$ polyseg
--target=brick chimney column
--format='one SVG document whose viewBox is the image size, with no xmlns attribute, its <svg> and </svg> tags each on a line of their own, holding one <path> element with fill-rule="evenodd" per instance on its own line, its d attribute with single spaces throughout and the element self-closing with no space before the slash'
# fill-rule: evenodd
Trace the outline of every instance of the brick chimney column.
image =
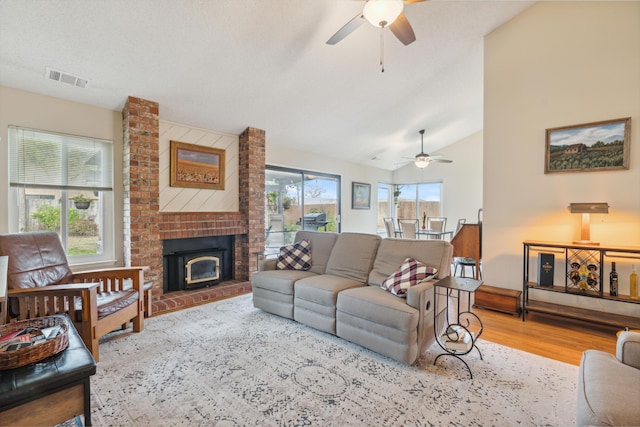
<svg viewBox="0 0 640 427">
<path fill-rule="evenodd" d="M 126 266 L 145 266 L 150 268 L 145 271 L 145 281 L 153 281 L 155 290 L 159 287 L 160 291 L 153 294 L 162 293 L 162 241 L 160 237 L 159 188 L 159 103 L 129 96 L 123 110 L 124 145 L 123 151 L 124 197 L 124 257 Z"/>
<path fill-rule="evenodd" d="M 248 280 L 251 273 L 257 270 L 257 258 L 254 253 L 264 251 L 265 237 L 265 164 L 266 160 L 265 145 L 265 131 L 249 127 L 239 136 L 239 210 L 246 215 L 247 227 L 247 234 L 243 238 L 242 244 L 236 246 L 236 263 L 236 279 L 241 280 Z"/>
</svg>

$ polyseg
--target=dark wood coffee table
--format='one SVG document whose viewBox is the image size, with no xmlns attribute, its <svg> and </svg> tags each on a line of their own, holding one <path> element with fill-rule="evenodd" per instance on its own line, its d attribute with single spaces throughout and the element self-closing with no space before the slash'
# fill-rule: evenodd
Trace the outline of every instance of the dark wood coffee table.
<svg viewBox="0 0 640 427">
<path fill-rule="evenodd" d="M 72 323 L 67 317 L 69 325 L 68 335 L 69 343 L 68 348 L 55 355 L 33 364 L 14 369 L 0 371 L 0 418 L 2 425 L 55 425 L 84 414 L 85 425 L 91 426 L 90 383 L 90 377 L 96 373 L 96 363 Z"/>
</svg>

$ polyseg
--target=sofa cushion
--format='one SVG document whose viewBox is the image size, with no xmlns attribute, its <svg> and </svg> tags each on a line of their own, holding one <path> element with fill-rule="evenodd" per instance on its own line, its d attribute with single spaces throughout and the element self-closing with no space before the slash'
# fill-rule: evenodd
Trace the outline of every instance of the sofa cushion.
<svg viewBox="0 0 640 427">
<path fill-rule="evenodd" d="M 307 239 L 303 239 L 293 244 L 281 247 L 276 266 L 276 269 L 283 270 L 309 270 L 311 267 L 311 244 Z"/>
<path fill-rule="evenodd" d="M 315 276 L 315 274 L 310 271 L 298 270 L 268 270 L 253 275 L 251 279 L 251 284 L 253 289 L 263 289 L 287 295 L 293 295 L 295 282 L 301 279 L 308 277 Z"/>
<path fill-rule="evenodd" d="M 433 278 L 437 273 L 437 269 L 427 266 L 427 265 L 412 258 L 406 258 L 402 265 L 386 279 L 381 283 L 380 287 L 385 290 L 397 296 L 405 297 L 409 287 L 413 286 L 420 282 Z"/>
<path fill-rule="evenodd" d="M 338 293 L 346 289 L 360 286 L 364 286 L 364 283 L 356 280 L 328 274 L 323 275 L 318 275 L 298 280 L 295 285 L 295 298 L 312 302 L 321 305 L 331 307 L 335 307 Z"/>
<path fill-rule="evenodd" d="M 334 245 L 337 239 L 338 235 L 337 233 L 301 230 L 296 233 L 295 242 L 304 239 L 311 242 L 313 253 L 313 261 L 309 271 L 318 274 L 324 274 L 326 271 L 328 261 Z"/>
<path fill-rule="evenodd" d="M 336 241 L 328 261 L 326 273 L 341 277 L 347 278 L 366 283 L 381 239 L 379 235 L 358 233 L 340 233 Z M 401 261 L 395 265 L 394 269 L 401 264 Z"/>
<path fill-rule="evenodd" d="M 399 330 L 404 332 L 416 330 L 419 317 L 419 311 L 408 305 L 404 299 L 397 298 L 379 287 L 367 286 L 363 287 L 348 289 L 339 293 L 337 300 L 337 310 L 355 317 L 366 320 L 365 325 L 368 323 L 386 326 L 386 338 L 393 340 L 401 341 L 400 337 L 395 335 Z"/>
<path fill-rule="evenodd" d="M 403 263 L 406 258 L 413 258 L 425 264 L 434 268 L 440 272 L 439 278 L 448 276 L 450 271 L 453 247 L 449 242 L 442 240 L 412 240 L 406 239 L 384 238 L 380 243 L 371 273 L 369 275 L 368 284 L 374 286 L 379 286 L 385 280 Z"/>
</svg>

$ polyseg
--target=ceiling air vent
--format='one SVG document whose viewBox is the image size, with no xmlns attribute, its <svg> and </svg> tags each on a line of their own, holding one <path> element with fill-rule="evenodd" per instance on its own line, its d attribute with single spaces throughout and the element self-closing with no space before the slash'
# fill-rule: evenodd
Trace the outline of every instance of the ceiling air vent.
<svg viewBox="0 0 640 427">
<path fill-rule="evenodd" d="M 47 67 L 46 69 L 45 78 L 51 80 L 57 81 L 63 83 L 72 85 L 77 87 L 84 88 L 88 85 L 88 80 L 77 76 Z"/>
</svg>

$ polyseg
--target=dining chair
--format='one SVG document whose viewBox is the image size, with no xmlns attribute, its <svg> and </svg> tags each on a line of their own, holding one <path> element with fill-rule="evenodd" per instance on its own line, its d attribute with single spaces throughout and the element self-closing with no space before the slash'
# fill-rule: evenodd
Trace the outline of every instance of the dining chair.
<svg viewBox="0 0 640 427">
<path fill-rule="evenodd" d="M 385 227 L 387 233 L 387 237 L 395 237 L 395 230 L 394 221 L 392 217 L 385 217 L 383 219 Z"/>
<path fill-rule="evenodd" d="M 476 261 L 474 258 L 464 257 L 455 257 L 452 259 L 453 265 L 453 276 L 456 276 L 458 268 L 459 266 L 461 269 L 461 277 L 466 277 L 465 271 L 467 267 L 471 267 L 472 271 L 472 277 L 476 277 L 475 271 L 476 267 Z M 462 227 L 466 223 L 466 219 L 459 219 L 457 225 L 455 234 L 457 234 Z M 478 275 L 481 279 L 482 277 L 481 268 L 479 266 Z M 481 265 L 481 259 L 478 264 Z"/>
<path fill-rule="evenodd" d="M 446 226 L 447 218 L 445 217 L 427 217 L 427 230 L 432 231 L 443 232 L 446 230 Z M 429 238 L 433 238 L 433 236 L 429 236 Z M 439 237 L 434 237 L 437 238 Z"/>
<path fill-rule="evenodd" d="M 398 219 L 398 223 L 402 234 L 402 238 L 409 239 L 417 239 L 417 235 L 418 225 L 419 224 L 418 219 Z"/>
</svg>

